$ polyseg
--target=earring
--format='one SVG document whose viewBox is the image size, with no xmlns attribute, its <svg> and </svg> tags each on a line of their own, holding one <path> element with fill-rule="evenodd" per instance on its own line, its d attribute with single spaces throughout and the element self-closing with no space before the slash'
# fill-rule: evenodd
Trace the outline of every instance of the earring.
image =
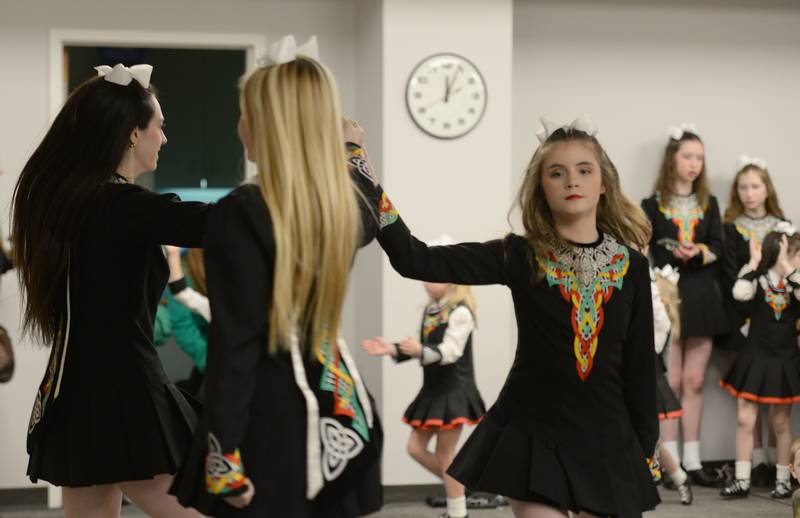
<svg viewBox="0 0 800 518">
<path fill-rule="evenodd" d="M 135 148 L 135 145 L 137 144 L 133 143 L 129 143 L 128 148 L 129 150 L 133 150 L 131 149 Z"/>
</svg>

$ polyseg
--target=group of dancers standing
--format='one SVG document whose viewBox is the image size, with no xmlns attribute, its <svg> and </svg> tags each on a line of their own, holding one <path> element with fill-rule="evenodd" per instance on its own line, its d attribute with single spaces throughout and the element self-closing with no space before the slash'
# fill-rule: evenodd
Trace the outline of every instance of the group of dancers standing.
<svg viewBox="0 0 800 518">
<path fill-rule="evenodd" d="M 382 431 L 373 400 L 339 331 L 349 272 L 357 249 L 377 239 L 395 269 L 403 276 L 424 281 L 430 300 L 418 335 L 393 343 L 379 336 L 362 343 L 369 353 L 419 359 L 425 373 L 423 387 L 403 418 L 412 428 L 409 453 L 445 481 L 448 518 L 465 517 L 464 487 L 505 496 L 516 517 L 636 517 L 660 503 L 650 467 L 656 464 L 660 417 L 670 420 L 680 413 L 655 359 L 670 334 L 669 377 L 683 407 L 683 471 L 675 448 L 676 430 L 665 427 L 661 460 L 684 500 L 689 483 L 718 484 L 701 466 L 698 446 L 703 377 L 714 337 L 726 336 L 740 351 L 723 385 L 740 399 L 736 484 L 723 489 L 733 495 L 747 491 L 744 441 L 756 403 L 769 403 L 778 441 L 777 496 L 781 496 L 790 403 L 800 396 L 796 332 L 800 238 L 789 227 L 762 223 L 783 218 L 765 168 L 751 163 L 735 177 L 732 230 L 724 232 L 717 203 L 707 190 L 704 151 L 698 132 L 682 129 L 669 139 L 655 195 L 637 206 L 622 191 L 619 174 L 586 117 L 564 125 L 545 122 L 517 198 L 525 232 L 483 242 L 429 246 L 415 238 L 377 180 L 358 123 L 342 118 L 335 79 L 318 59 L 315 39 L 299 47 L 290 36 L 272 46 L 258 68 L 242 81 L 238 135 L 258 174 L 212 205 L 181 201 L 171 194 L 155 194 L 134 184 L 137 175 L 156 169 L 165 123 L 147 65 L 104 67 L 72 93 L 20 174 L 13 198 L 13 254 L 25 295 L 24 327 L 52 348 L 28 427 L 29 477 L 62 486 L 66 517 L 118 517 L 123 493 L 148 514 L 157 517 L 351 517 L 372 514 L 383 505 L 380 478 Z M 161 245 L 203 249 L 210 316 L 202 403 L 168 381 L 152 344 L 156 307 L 170 275 Z M 472 336 L 478 318 L 470 285 L 503 284 L 511 291 L 518 329 L 515 359 L 497 401 L 486 411 L 473 379 Z M 454 449 L 463 425 L 479 424 L 459 452 Z M 759 206 L 744 185 L 763 188 Z M 739 322 L 748 329 L 737 340 L 734 332 Z M 427 450 L 434 433 L 438 437 L 435 454 Z M 664 294 L 654 294 L 660 278 Z"/>
</svg>

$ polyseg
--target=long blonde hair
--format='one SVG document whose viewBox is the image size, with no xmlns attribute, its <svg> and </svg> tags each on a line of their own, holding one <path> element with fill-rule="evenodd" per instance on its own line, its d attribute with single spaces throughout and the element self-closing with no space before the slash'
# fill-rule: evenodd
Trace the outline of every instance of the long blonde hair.
<svg viewBox="0 0 800 518">
<path fill-rule="evenodd" d="M 676 340 L 680 338 L 681 331 L 680 322 L 680 311 L 679 313 L 680 301 L 679 292 L 677 284 L 662 276 L 656 272 L 656 281 L 658 288 L 659 294 L 661 298 L 671 325 L 670 331 L 672 336 L 672 340 Z"/>
<path fill-rule="evenodd" d="M 557 143 L 572 142 L 586 143 L 591 146 L 599 163 L 605 193 L 601 195 L 597 210 L 597 226 L 602 232 L 631 247 L 642 250 L 650 240 L 651 228 L 649 221 L 640 207 L 632 202 L 622 191 L 618 171 L 595 137 L 581 131 L 558 129 L 533 154 L 517 197 L 518 205 L 521 211 L 525 237 L 537 257 L 544 257 L 557 245 L 567 245 L 566 240 L 556 232 L 551 211 L 546 201 L 541 182 L 543 164 L 548 151 Z M 537 268 L 537 278 L 541 279 L 542 271 Z"/>
<path fill-rule="evenodd" d="M 331 73 L 316 60 L 300 56 L 293 61 L 256 70 L 244 83 L 241 94 L 242 109 L 253 144 L 253 152 L 258 168 L 257 182 L 271 218 L 275 242 L 275 265 L 273 290 L 269 314 L 270 323 L 268 348 L 271 353 L 289 350 L 293 332 L 299 333 L 301 348 L 317 355 L 323 341 L 329 339 L 334 345 L 339 332 L 341 316 L 349 275 L 361 228 L 356 196 L 347 170 L 338 89 Z"/>
<path fill-rule="evenodd" d="M 677 178 L 676 162 L 675 158 L 679 150 L 682 143 L 688 141 L 695 141 L 704 145 L 700 137 L 693 133 L 685 131 L 682 137 L 678 140 L 670 138 L 664 151 L 661 165 L 658 177 L 656 181 L 655 192 L 660 196 L 660 203 L 664 206 L 668 205 L 673 194 L 674 185 Z M 701 172 L 693 182 L 693 191 L 701 208 L 705 211 L 707 211 L 711 194 L 708 185 L 706 167 L 706 161 L 704 158 Z"/>
<path fill-rule="evenodd" d="M 777 193 L 772 182 L 768 171 L 754 165 L 747 165 L 738 171 L 731 186 L 729 204 L 725 212 L 723 219 L 724 223 L 732 223 L 739 216 L 744 213 L 744 208 L 738 195 L 738 184 L 741 177 L 748 172 L 753 172 L 757 173 L 767 189 L 767 197 L 765 201 L 766 213 L 781 219 L 786 219 L 780 206 Z"/>
<path fill-rule="evenodd" d="M 451 290 L 447 302 L 447 306 L 452 309 L 461 304 L 462 304 L 468 308 L 472 314 L 474 320 L 477 322 L 477 300 L 471 286 L 465 285 L 451 284 Z M 432 298 L 429 302 L 435 302 Z"/>
</svg>

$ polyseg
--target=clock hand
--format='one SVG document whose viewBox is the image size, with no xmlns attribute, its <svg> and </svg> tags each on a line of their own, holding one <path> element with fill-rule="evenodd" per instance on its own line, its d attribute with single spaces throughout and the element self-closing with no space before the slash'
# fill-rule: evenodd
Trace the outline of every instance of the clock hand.
<svg viewBox="0 0 800 518">
<path fill-rule="evenodd" d="M 447 76 L 445 76 L 445 89 L 444 102 L 447 103 L 449 102 L 449 98 L 451 86 L 450 78 Z"/>
</svg>

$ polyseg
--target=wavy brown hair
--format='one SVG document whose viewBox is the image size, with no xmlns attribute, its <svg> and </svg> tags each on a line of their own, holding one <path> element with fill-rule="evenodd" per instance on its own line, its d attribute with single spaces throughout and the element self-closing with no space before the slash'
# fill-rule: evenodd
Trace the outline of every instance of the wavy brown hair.
<svg viewBox="0 0 800 518">
<path fill-rule="evenodd" d="M 153 103 L 154 89 L 144 88 L 135 80 L 125 87 L 105 81 L 101 76 L 85 81 L 71 93 L 46 134 L 23 168 L 14 189 L 12 207 L 13 258 L 23 290 L 23 332 L 32 334 L 46 345 L 52 345 L 57 338 L 66 313 L 66 287 L 71 245 L 77 237 L 93 197 L 101 185 L 113 176 L 129 147 L 131 134 L 135 128 L 146 129 L 156 110 Z"/>
<path fill-rule="evenodd" d="M 724 223 L 732 223 L 739 216 L 745 212 L 744 208 L 738 195 L 738 184 L 741 177 L 748 172 L 755 172 L 765 185 L 767 192 L 767 197 L 765 201 L 765 208 L 768 214 L 781 219 L 786 219 L 780 206 L 778 196 L 768 171 L 754 165 L 748 165 L 738 171 L 735 177 L 731 187 L 729 204 L 725 212 L 723 219 Z"/>
<path fill-rule="evenodd" d="M 556 231 L 552 214 L 546 200 L 541 182 L 543 165 L 548 152 L 554 145 L 570 142 L 582 143 L 591 146 L 600 167 L 602 182 L 606 192 L 601 194 L 597 210 L 597 226 L 603 233 L 611 236 L 621 243 L 641 251 L 648 244 L 651 234 L 651 225 L 641 208 L 630 200 L 622 191 L 618 171 L 596 138 L 582 131 L 559 129 L 552 134 L 534 153 L 517 196 L 517 204 L 521 211 L 525 237 L 536 256 L 543 257 L 557 245 L 567 245 L 567 241 Z M 535 268 L 539 278 L 542 274 L 539 268 Z"/>
<path fill-rule="evenodd" d="M 762 244 L 761 259 L 756 269 L 757 274 L 763 275 L 776 265 L 780 254 L 780 246 L 783 236 L 787 236 L 788 247 L 787 252 L 790 257 L 797 253 L 800 248 L 800 235 L 796 231 L 793 235 L 788 235 L 782 232 L 772 231 L 765 236 Z"/>
<path fill-rule="evenodd" d="M 695 141 L 704 146 L 703 142 L 699 136 L 691 132 L 685 131 L 680 139 L 670 139 L 664 151 L 659 173 L 655 186 L 655 192 L 659 195 L 661 205 L 668 205 L 672 197 L 675 182 L 678 178 L 676 168 L 676 162 L 675 158 L 682 144 L 688 141 Z M 702 170 L 699 175 L 693 182 L 693 191 L 703 211 L 707 210 L 711 193 L 708 185 L 706 167 L 706 161 L 704 158 Z"/>
<path fill-rule="evenodd" d="M 197 248 L 189 249 L 186 255 L 186 262 L 189 275 L 192 282 L 193 289 L 205 296 L 208 296 L 204 263 L 204 256 L 203 249 Z"/>
</svg>

